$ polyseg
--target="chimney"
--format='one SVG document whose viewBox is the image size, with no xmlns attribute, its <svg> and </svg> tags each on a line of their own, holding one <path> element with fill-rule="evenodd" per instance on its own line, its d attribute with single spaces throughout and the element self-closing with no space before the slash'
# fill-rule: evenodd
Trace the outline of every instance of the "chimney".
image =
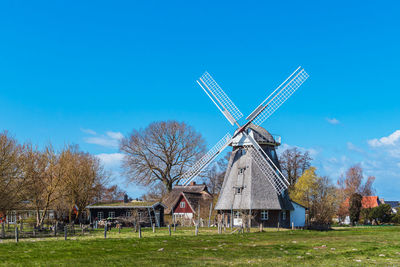
<svg viewBox="0 0 400 267">
<path fill-rule="evenodd" d="M 197 182 L 193 181 L 188 185 L 193 186 L 197 184 L 195 183 Z"/>
</svg>

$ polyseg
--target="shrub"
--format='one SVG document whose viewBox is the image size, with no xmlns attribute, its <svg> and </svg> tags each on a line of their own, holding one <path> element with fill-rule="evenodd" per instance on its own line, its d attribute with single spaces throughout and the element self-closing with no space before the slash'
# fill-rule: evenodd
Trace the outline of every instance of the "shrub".
<svg viewBox="0 0 400 267">
<path fill-rule="evenodd" d="M 371 216 L 372 219 L 379 223 L 387 223 L 391 221 L 393 217 L 391 206 L 388 204 L 383 204 L 379 206 L 372 209 Z"/>
</svg>

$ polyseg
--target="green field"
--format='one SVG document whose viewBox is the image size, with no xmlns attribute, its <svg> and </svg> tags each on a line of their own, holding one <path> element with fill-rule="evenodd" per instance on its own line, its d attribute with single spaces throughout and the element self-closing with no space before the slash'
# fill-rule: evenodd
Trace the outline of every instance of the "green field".
<svg viewBox="0 0 400 267">
<path fill-rule="evenodd" d="M 129 229 L 125 229 L 119 234 L 116 229 L 111 230 L 105 240 L 101 230 L 84 236 L 71 237 L 65 242 L 62 237 L 25 239 L 16 244 L 13 239 L 0 241 L 0 265 L 19 266 L 39 265 L 48 266 L 62 265 L 97 266 L 123 265 L 128 266 L 180 265 L 234 265 L 291 266 L 299 265 L 316 266 L 363 266 L 367 265 L 394 266 L 400 266 L 400 227 L 388 226 L 384 227 L 374 227 L 338 228 L 334 230 L 325 232 L 301 230 L 284 230 L 268 229 L 262 233 L 256 232 L 241 234 L 227 232 L 220 235 L 213 229 L 201 228 L 198 236 L 194 236 L 194 228 L 179 229 L 170 237 L 166 228 L 158 229 L 155 234 L 149 229 L 144 230 L 142 239 L 138 239 L 138 234 Z"/>
</svg>

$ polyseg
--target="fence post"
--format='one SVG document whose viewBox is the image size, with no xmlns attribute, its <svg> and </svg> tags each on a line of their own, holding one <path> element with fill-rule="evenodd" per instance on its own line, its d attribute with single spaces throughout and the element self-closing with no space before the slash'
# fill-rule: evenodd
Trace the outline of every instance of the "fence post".
<svg viewBox="0 0 400 267">
<path fill-rule="evenodd" d="M 120 235 L 121 232 L 121 224 L 118 225 L 118 231 Z"/>
<path fill-rule="evenodd" d="M 260 223 L 259 227 L 259 231 L 262 232 L 263 232 L 263 223 Z"/>
<path fill-rule="evenodd" d="M 18 225 L 15 229 L 15 240 L 18 244 L 19 240 L 19 236 Z"/>
<path fill-rule="evenodd" d="M 36 233 L 34 228 L 33 231 L 33 237 L 36 237 Z"/>
<path fill-rule="evenodd" d="M 57 232 L 57 224 L 59 223 L 56 223 L 54 227 L 54 235 L 56 238 Z"/>
<path fill-rule="evenodd" d="M 210 206 L 209 217 L 208 224 L 208 228 L 209 228 L 211 224 L 211 220 L 212 210 L 213 203 L 211 201 Z"/>
<path fill-rule="evenodd" d="M 67 235 L 68 227 L 66 226 L 64 226 L 64 239 L 67 240 Z"/>
<path fill-rule="evenodd" d="M 152 231 L 153 229 L 153 233 L 155 233 L 155 225 L 153 223 Z"/>
<path fill-rule="evenodd" d="M 104 234 L 104 238 L 107 238 L 107 222 L 105 223 Z"/>
<path fill-rule="evenodd" d="M 171 226 L 169 224 L 168 227 L 169 234 L 171 237 Z"/>
<path fill-rule="evenodd" d="M 199 235 L 198 234 L 199 228 L 199 224 L 196 224 L 195 227 L 195 236 Z"/>
<path fill-rule="evenodd" d="M 279 221 L 277 225 L 277 229 L 279 232 L 280 225 Z"/>
<path fill-rule="evenodd" d="M 294 230 L 294 222 L 292 222 L 292 230 Z"/>
<path fill-rule="evenodd" d="M 5 224 L 3 221 L 2 223 L 1 236 L 4 240 L 5 236 Z"/>
<path fill-rule="evenodd" d="M 139 224 L 138 230 L 139 234 L 139 238 L 142 238 L 141 225 Z"/>
</svg>

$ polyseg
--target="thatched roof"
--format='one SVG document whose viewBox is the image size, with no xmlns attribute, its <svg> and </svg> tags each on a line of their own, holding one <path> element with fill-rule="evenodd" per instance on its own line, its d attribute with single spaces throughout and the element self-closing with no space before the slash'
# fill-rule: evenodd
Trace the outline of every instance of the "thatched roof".
<svg viewBox="0 0 400 267">
<path fill-rule="evenodd" d="M 98 203 L 87 206 L 86 208 L 90 209 L 107 208 L 151 208 L 155 207 L 159 205 L 163 205 L 165 209 L 165 207 L 161 202 L 153 201 L 133 201 L 125 203 L 122 200 L 121 202 L 103 203 Z"/>
<path fill-rule="evenodd" d="M 250 155 L 242 150 L 241 147 L 234 147 L 228 165 L 228 167 L 218 202 L 216 206 L 216 210 L 250 210 L 292 210 L 294 209 L 287 194 L 279 195 L 258 167 Z M 266 145 L 264 141 L 272 142 L 274 138 L 264 128 L 251 125 L 250 129 L 253 131 L 254 136 L 263 149 L 271 158 L 279 169 L 280 168 L 278 160 L 276 156 L 274 144 Z M 239 195 L 236 191 L 238 187 L 244 188 Z M 239 174 L 239 169 L 245 169 L 244 174 Z"/>
</svg>

